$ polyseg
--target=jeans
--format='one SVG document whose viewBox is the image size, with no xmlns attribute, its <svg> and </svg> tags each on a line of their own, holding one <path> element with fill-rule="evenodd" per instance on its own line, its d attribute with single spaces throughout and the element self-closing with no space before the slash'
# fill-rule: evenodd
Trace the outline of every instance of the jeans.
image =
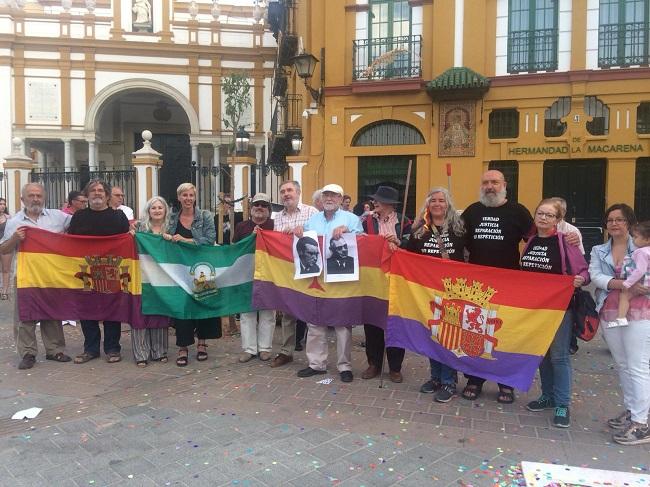
<svg viewBox="0 0 650 487">
<path fill-rule="evenodd" d="M 604 337 L 615 361 L 619 375 L 619 379 L 623 395 L 623 400 L 625 408 L 630 411 L 632 421 L 647 425 L 650 403 L 650 369 L 648 365 L 650 358 L 650 320 L 630 320 L 628 326 L 611 328 L 606 328 L 606 323 L 602 322 L 600 326 Z"/>
<path fill-rule="evenodd" d="M 567 311 L 565 314 L 548 351 L 544 357 L 539 367 L 541 382 L 542 393 L 546 396 L 553 399 L 556 406 L 569 406 L 571 399 L 572 375 L 572 369 L 569 351 L 569 347 L 573 333 L 573 315 L 571 311 Z"/>
<path fill-rule="evenodd" d="M 99 321 L 85 320 L 81 320 L 81 326 L 84 337 L 84 352 L 94 356 L 100 356 L 101 329 L 100 331 Z M 121 350 L 120 342 L 121 328 L 121 323 L 116 321 L 103 321 L 104 333 L 104 354 L 115 353 L 119 353 Z"/>
<path fill-rule="evenodd" d="M 455 385 L 456 377 L 456 370 L 442 363 L 430 358 L 429 360 L 430 364 L 431 378 L 432 380 L 437 381 L 444 385 Z"/>
</svg>

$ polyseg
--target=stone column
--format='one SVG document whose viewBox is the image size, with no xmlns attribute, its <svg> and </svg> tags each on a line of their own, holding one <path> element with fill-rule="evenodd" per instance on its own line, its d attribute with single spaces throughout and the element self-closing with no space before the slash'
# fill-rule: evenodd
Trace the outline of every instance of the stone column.
<svg viewBox="0 0 650 487">
<path fill-rule="evenodd" d="M 136 170 L 136 205 L 134 209 L 135 215 L 139 215 L 144 208 L 147 201 L 152 197 L 159 194 L 158 181 L 158 171 L 164 162 L 159 158 L 162 154 L 154 150 L 151 145 L 152 133 L 148 130 L 142 131 L 143 147 L 137 151 L 132 152 L 132 162 Z"/>
<path fill-rule="evenodd" d="M 231 176 L 233 179 L 233 201 L 242 198 L 247 192 L 250 186 L 244 180 L 244 175 L 249 173 L 250 166 L 256 163 L 254 158 L 247 156 L 235 156 L 227 159 L 231 172 Z M 242 211 L 242 201 L 235 204 L 235 211 Z M 243 171 L 245 167 L 247 171 Z"/>
<path fill-rule="evenodd" d="M 289 166 L 290 170 L 289 178 L 293 180 L 298 182 L 301 186 L 301 191 L 300 202 L 302 203 L 303 192 L 302 189 L 303 184 L 302 179 L 302 175 L 303 167 L 307 165 L 307 163 L 304 156 L 287 156 L 286 159 Z"/>
<path fill-rule="evenodd" d="M 90 171 L 94 171 L 97 170 L 96 145 L 95 141 L 94 140 L 92 141 L 88 141 L 88 162 Z"/>
<path fill-rule="evenodd" d="M 11 213 L 15 213 L 21 209 L 21 201 L 20 199 L 22 187 L 30 181 L 30 174 L 32 170 L 36 165 L 32 159 L 26 156 L 21 148 L 23 146 L 23 142 L 20 138 L 16 137 L 12 139 L 12 153 L 5 157 L 4 167 L 5 175 L 7 179 L 7 202 Z"/>
<path fill-rule="evenodd" d="M 67 171 L 67 169 L 72 167 L 71 160 L 71 140 L 69 139 L 63 139 L 64 147 L 64 167 Z"/>
<path fill-rule="evenodd" d="M 192 162 L 196 162 L 198 167 L 200 160 L 199 162 L 198 150 L 198 143 L 191 141 L 190 140 L 191 148 L 191 160 Z"/>
<path fill-rule="evenodd" d="M 213 186 L 215 194 L 218 195 L 221 191 L 221 176 L 218 170 L 220 169 L 220 144 L 213 144 L 213 167 L 217 168 L 217 173 L 214 177 Z"/>
</svg>

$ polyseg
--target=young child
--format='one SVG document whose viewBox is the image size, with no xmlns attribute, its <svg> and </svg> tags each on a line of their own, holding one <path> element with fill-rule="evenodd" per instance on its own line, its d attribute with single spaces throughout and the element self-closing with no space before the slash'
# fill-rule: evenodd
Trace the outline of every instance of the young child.
<svg viewBox="0 0 650 487">
<path fill-rule="evenodd" d="M 636 282 L 648 287 L 650 280 L 650 221 L 645 221 L 634 226 L 632 230 L 633 241 L 637 248 L 632 254 L 631 258 L 626 257 L 623 266 L 623 274 L 626 278 L 623 285 L 619 300 L 618 315 L 617 319 L 607 324 L 608 328 L 623 326 L 627 326 L 628 322 L 626 316 L 629 309 L 630 294 L 629 290 Z"/>
</svg>

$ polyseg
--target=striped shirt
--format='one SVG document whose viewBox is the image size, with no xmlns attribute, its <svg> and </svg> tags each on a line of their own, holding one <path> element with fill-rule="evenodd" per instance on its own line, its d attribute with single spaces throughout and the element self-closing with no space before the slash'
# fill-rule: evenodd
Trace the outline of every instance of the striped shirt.
<svg viewBox="0 0 650 487">
<path fill-rule="evenodd" d="M 319 211 L 312 206 L 299 203 L 296 209 L 293 213 L 288 213 L 285 208 L 280 212 L 276 213 L 274 217 L 274 230 L 277 231 L 293 230 L 298 226 L 304 226 L 307 221 L 315 214 Z"/>
</svg>

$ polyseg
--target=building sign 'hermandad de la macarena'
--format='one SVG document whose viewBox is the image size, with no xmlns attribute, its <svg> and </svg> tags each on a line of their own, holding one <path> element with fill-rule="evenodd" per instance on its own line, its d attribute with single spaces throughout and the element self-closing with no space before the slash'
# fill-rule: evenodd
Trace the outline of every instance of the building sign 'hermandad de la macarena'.
<svg viewBox="0 0 650 487">
<path fill-rule="evenodd" d="M 595 143 L 590 143 L 583 145 L 579 144 L 578 140 L 576 145 L 552 146 L 508 147 L 508 155 L 557 155 L 579 154 L 581 155 L 615 153 L 643 153 L 645 149 L 643 144 L 617 144 Z"/>
</svg>

